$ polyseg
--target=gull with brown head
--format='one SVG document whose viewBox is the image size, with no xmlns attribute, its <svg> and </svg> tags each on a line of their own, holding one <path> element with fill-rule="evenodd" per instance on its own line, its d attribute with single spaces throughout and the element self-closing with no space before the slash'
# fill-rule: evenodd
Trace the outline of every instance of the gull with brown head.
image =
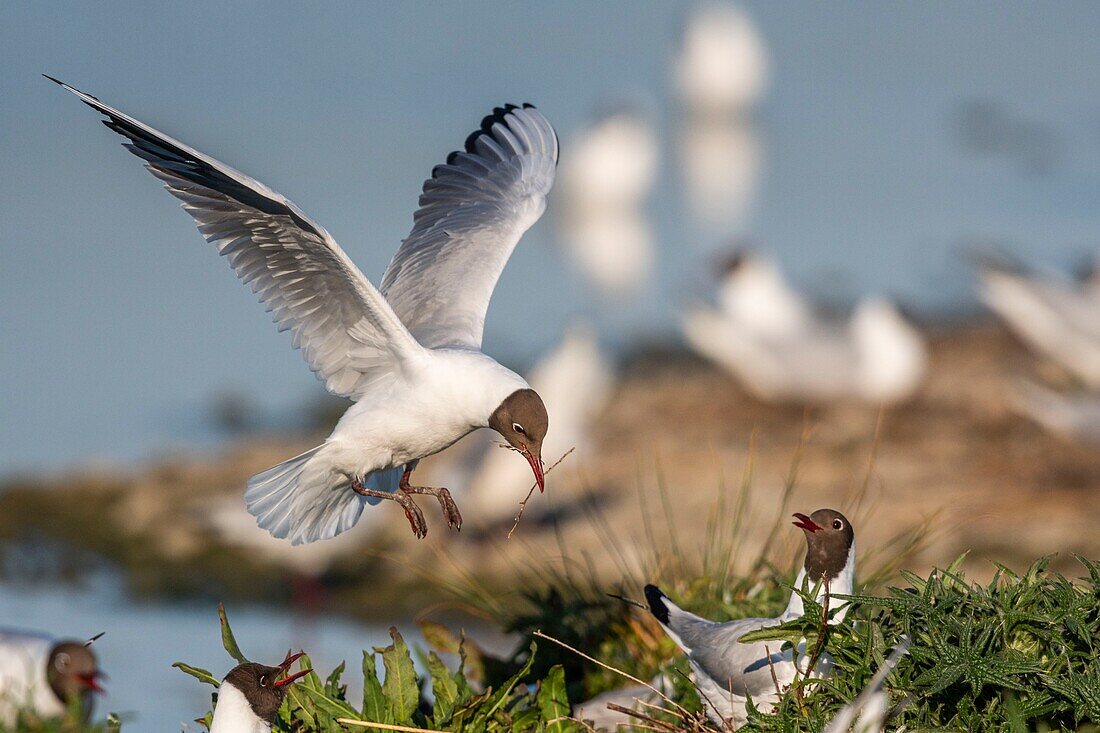
<svg viewBox="0 0 1100 733">
<path fill-rule="evenodd" d="M 69 639 L 56 639 L 48 635 L 28 631 L 0 630 L 0 729 L 14 724 L 18 713 L 32 713 L 47 718 L 62 717 L 74 702 L 78 702 L 86 720 L 93 712 L 95 695 L 105 693 L 101 682 L 107 678 L 100 666 L 92 644 L 101 634 L 84 641 Z"/>
<path fill-rule="evenodd" d="M 428 528 L 413 495 L 435 496 L 449 525 L 458 530 L 463 519 L 447 488 L 414 486 L 409 477 L 420 459 L 443 450 L 477 428 L 492 427 L 527 460 L 541 490 L 544 486 L 541 446 L 549 423 L 542 401 L 522 377 L 481 352 L 485 316 L 495 284 L 520 238 L 543 214 L 558 159 L 558 139 L 548 120 L 530 104 L 499 107 L 425 181 L 410 235 L 402 242 L 376 289 L 324 228 L 271 188 L 73 87 L 53 79 L 105 117 L 105 126 L 127 139 L 125 144 L 180 202 L 205 237 L 261 299 L 281 330 L 289 330 L 309 365 L 328 390 L 354 401 L 323 444 L 252 477 L 245 495 L 247 508 L 272 535 L 300 544 L 333 537 L 355 526 L 366 506 L 390 499 L 402 507 L 416 537 L 424 537 Z"/>
<path fill-rule="evenodd" d="M 748 618 L 722 622 L 712 622 L 679 608 L 655 585 L 646 585 L 645 592 L 650 611 L 670 637 L 686 654 L 711 718 L 720 724 L 728 721 L 739 727 L 747 721 L 746 704 L 750 697 L 756 708 L 767 711 L 773 708 L 782 690 L 791 683 L 797 672 L 825 677 L 831 669 L 831 661 L 823 654 L 811 670 L 806 670 L 808 661 L 804 642 L 795 650 L 781 650 L 781 642 L 741 642 L 740 638 L 748 633 L 801 617 L 804 612 L 803 597 L 794 591 L 785 610 L 776 618 Z M 807 547 L 803 564 L 795 582 L 795 589 L 806 587 L 814 591 L 817 602 L 824 604 L 826 595 L 852 594 L 854 578 L 855 544 L 853 528 L 847 518 L 835 509 L 820 509 L 809 515 L 796 512 L 794 525 L 803 531 Z M 837 623 L 843 619 L 846 608 L 833 599 L 829 606 L 835 610 L 830 622 Z"/>
</svg>

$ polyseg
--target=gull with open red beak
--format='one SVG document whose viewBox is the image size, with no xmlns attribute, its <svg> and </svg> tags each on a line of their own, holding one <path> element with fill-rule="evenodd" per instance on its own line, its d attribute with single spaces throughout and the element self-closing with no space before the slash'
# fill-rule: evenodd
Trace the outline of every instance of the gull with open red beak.
<svg viewBox="0 0 1100 733">
<path fill-rule="evenodd" d="M 289 651 L 283 662 L 273 667 L 251 662 L 240 664 L 228 673 L 219 687 L 210 733 L 270 733 L 276 716 L 285 698 L 289 685 L 310 673 L 313 669 L 305 668 L 288 675 L 290 667 L 305 654 L 301 652 L 291 655 Z"/>
<path fill-rule="evenodd" d="M 822 527 L 816 524 L 808 515 L 801 513 L 794 513 L 792 516 L 798 521 L 791 522 L 793 525 L 809 533 L 815 533 L 822 530 Z"/>
<path fill-rule="evenodd" d="M 748 618 L 719 623 L 704 619 L 678 607 L 655 585 L 647 585 L 644 590 L 649 609 L 670 637 L 687 655 L 710 718 L 721 725 L 731 723 L 736 729 L 747 721 L 746 702 L 750 696 L 756 707 L 765 712 L 772 711 L 779 698 L 775 689 L 788 687 L 797 672 L 806 673 L 802 666 L 807 664 L 805 644 L 800 644 L 797 649 L 780 650 L 778 643 L 753 642 L 743 643 L 739 639 L 749 632 L 783 623 L 802 616 L 804 612 L 803 597 L 794 591 L 784 612 L 774 618 Z M 830 509 L 821 509 L 809 515 L 796 512 L 793 524 L 804 532 L 807 547 L 805 559 L 793 587 L 814 591 L 817 602 L 823 604 L 828 593 L 832 624 L 841 622 L 846 608 L 834 596 L 853 593 L 855 545 L 851 524 L 840 512 Z M 833 664 L 827 655 L 822 655 L 810 672 L 814 676 L 827 676 Z"/>
<path fill-rule="evenodd" d="M 54 80 L 105 117 L 105 123 L 182 204 L 207 239 L 260 298 L 282 330 L 290 330 L 310 366 L 329 391 L 353 401 L 324 444 L 251 477 L 244 501 L 262 529 L 298 544 L 331 538 L 355 526 L 367 505 L 389 500 L 401 506 L 416 537 L 423 538 L 428 528 L 414 495 L 435 496 L 450 527 L 459 529 L 463 519 L 448 489 L 413 485 L 410 476 L 420 460 L 445 449 L 477 428 L 492 427 L 528 461 L 540 490 L 545 487 L 541 451 L 548 421 L 543 401 L 520 376 L 481 352 L 484 323 L 493 288 L 521 237 L 542 215 L 555 175 L 559 146 L 553 126 L 531 105 L 497 107 L 465 141 L 464 149 L 450 153 L 425 182 L 409 236 L 401 243 L 376 289 L 326 230 L 273 189 L 73 87 Z"/>
<path fill-rule="evenodd" d="M 30 632 L 0 630 L 0 728 L 13 726 L 19 712 L 36 714 L 45 718 L 56 718 L 64 715 L 77 700 L 86 721 L 93 712 L 95 695 L 106 692 L 101 683 L 107 676 L 99 667 L 91 644 L 98 636 L 86 641 L 54 639 L 48 635 Z"/>
</svg>

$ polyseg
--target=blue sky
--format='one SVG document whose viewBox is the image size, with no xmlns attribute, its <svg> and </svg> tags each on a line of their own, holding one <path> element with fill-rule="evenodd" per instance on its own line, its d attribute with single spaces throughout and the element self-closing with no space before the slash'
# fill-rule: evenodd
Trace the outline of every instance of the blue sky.
<svg viewBox="0 0 1100 733">
<path fill-rule="evenodd" d="M 128 459 L 211 441 L 197 417 L 218 391 L 239 389 L 269 409 L 290 409 L 322 391 L 296 353 L 171 199 L 86 108 L 38 75 L 58 76 L 264 181 L 288 196 L 332 232 L 367 275 L 377 279 L 410 223 L 421 181 L 492 107 L 506 101 L 534 101 L 558 128 L 563 142 L 608 99 L 642 98 L 667 139 L 671 123 L 668 61 L 688 3 L 80 3 L 6 3 L 0 10 L 0 244 L 3 279 L 0 302 L 0 472 L 39 467 L 61 469 L 89 456 Z M 837 303 L 879 291 L 926 310 L 967 305 L 969 279 L 958 259 L 960 241 L 978 238 L 1002 241 L 1023 258 L 1052 265 L 1068 265 L 1094 252 L 1100 239 L 1100 43 L 1100 6 L 1086 3 L 1008 4 L 745 3 L 768 44 L 774 74 L 758 123 L 765 153 L 757 204 L 740 234 L 779 257 L 800 284 Z M 701 295 L 701 253 L 715 244 L 694 241 L 675 201 L 679 185 L 667 151 L 653 207 L 661 252 L 654 290 L 626 305 L 599 306 L 557 253 L 552 222 L 543 220 L 524 241 L 502 279 L 488 317 L 486 349 L 519 367 L 557 338 L 564 323 L 581 313 L 595 317 L 609 342 L 671 332 L 677 304 Z M 967 155 L 951 133 L 958 106 L 977 98 L 1049 134 L 1055 156 L 1048 172 L 1030 172 L 1003 156 Z M 522 309 L 534 319 L 508 318 L 508 309 Z"/>
</svg>

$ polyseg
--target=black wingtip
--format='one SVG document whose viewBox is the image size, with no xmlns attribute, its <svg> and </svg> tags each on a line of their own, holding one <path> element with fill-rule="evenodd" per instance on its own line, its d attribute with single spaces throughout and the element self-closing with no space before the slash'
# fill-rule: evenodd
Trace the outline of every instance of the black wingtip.
<svg viewBox="0 0 1100 733">
<path fill-rule="evenodd" d="M 474 131 L 466 138 L 462 151 L 457 150 L 449 153 L 445 161 L 446 166 L 454 165 L 457 156 L 463 152 L 474 155 L 478 154 L 476 143 L 477 139 L 484 135 L 492 135 L 492 128 L 496 123 L 506 124 L 505 117 L 516 109 L 538 109 L 535 105 L 525 101 L 520 105 L 508 103 L 500 107 L 494 108 L 493 112 L 482 119 L 478 129 Z M 433 178 L 437 177 L 437 173 L 443 166 L 436 166 L 432 173 Z M 560 151 L 560 144 L 558 140 L 556 129 L 554 132 L 556 146 Z M 557 162 L 557 156 L 555 156 L 555 165 Z"/>
<path fill-rule="evenodd" d="M 519 107 L 513 104 L 506 104 L 502 107 L 498 107 L 494 108 L 493 112 L 482 119 L 479 129 L 471 133 L 467 138 L 464 145 L 466 153 L 477 153 L 474 144 L 479 137 L 483 135 L 491 135 L 493 125 L 504 122 L 506 115 Z M 525 103 L 524 108 L 528 107 Z"/>
<path fill-rule="evenodd" d="M 667 625 L 669 622 L 669 614 L 668 607 L 664 604 L 665 595 L 657 586 L 650 584 L 645 586 L 644 591 L 645 596 L 648 603 L 650 612 L 663 624 Z"/>
<path fill-rule="evenodd" d="M 83 92 L 68 84 L 58 79 L 47 74 L 43 73 L 42 76 L 47 79 L 57 84 L 66 90 L 78 95 L 85 103 L 94 108 L 96 108 L 96 106 L 89 103 L 89 99 L 99 103 L 99 99 L 93 95 Z"/>
</svg>

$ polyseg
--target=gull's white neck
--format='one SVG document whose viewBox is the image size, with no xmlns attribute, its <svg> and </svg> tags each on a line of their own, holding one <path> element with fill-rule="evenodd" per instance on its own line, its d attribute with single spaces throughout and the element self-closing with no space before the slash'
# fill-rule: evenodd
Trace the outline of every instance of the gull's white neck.
<svg viewBox="0 0 1100 733">
<path fill-rule="evenodd" d="M 231 683 L 223 682 L 218 691 L 218 699 L 209 733 L 271 733 L 271 726 L 256 715 L 244 694 L 235 686 Z"/>
<path fill-rule="evenodd" d="M 449 420 L 467 425 L 472 428 L 487 427 L 490 414 L 513 392 L 530 387 L 523 378 L 480 352 L 461 349 L 440 349 L 430 352 L 434 366 L 421 372 L 413 390 L 402 398 L 405 402 L 404 411 L 416 414 L 418 410 L 434 416 L 434 421 Z"/>
<path fill-rule="evenodd" d="M 838 594 L 852 594 L 854 587 L 854 565 L 856 553 L 856 547 L 854 539 L 849 549 L 846 565 L 837 576 L 827 583 L 821 583 L 815 597 L 817 603 L 822 604 L 827 590 L 830 595 L 830 609 L 836 609 L 841 602 L 832 597 Z M 804 614 L 804 605 L 802 597 L 796 592 L 792 592 L 787 608 L 780 617 L 783 622 L 800 617 Z M 807 578 L 807 572 L 803 565 L 794 584 L 795 588 L 801 589 Z M 847 608 L 846 604 L 833 618 L 834 623 L 843 620 Z M 808 586 L 812 590 L 816 582 L 812 579 Z"/>
</svg>

